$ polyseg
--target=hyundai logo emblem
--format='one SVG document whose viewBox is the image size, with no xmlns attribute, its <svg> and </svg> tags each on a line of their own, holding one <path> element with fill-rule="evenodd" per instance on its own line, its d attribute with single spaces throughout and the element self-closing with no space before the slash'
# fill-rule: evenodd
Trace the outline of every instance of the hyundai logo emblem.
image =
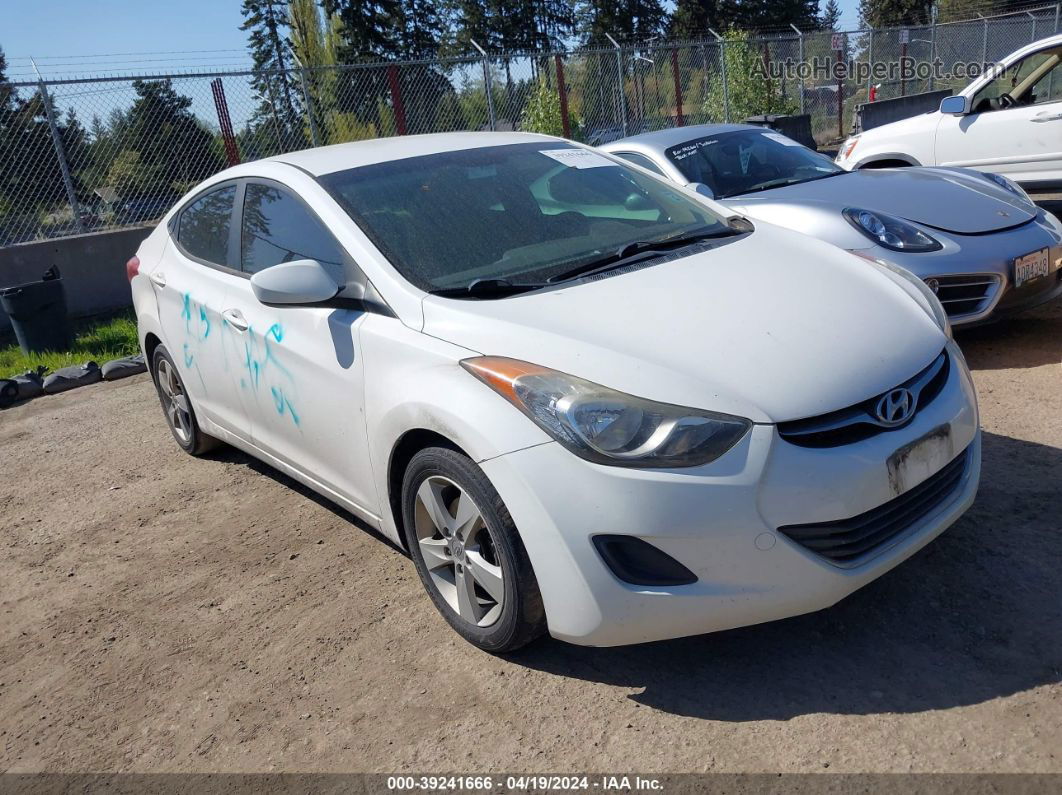
<svg viewBox="0 0 1062 795">
<path fill-rule="evenodd" d="M 940 283 L 938 279 L 934 278 L 928 278 L 925 283 L 929 288 L 935 295 L 939 293 Z"/>
<path fill-rule="evenodd" d="M 878 400 L 875 411 L 879 422 L 886 427 L 894 427 L 904 424 L 913 416 L 916 406 L 913 394 L 907 388 L 897 388 L 885 394 Z"/>
</svg>

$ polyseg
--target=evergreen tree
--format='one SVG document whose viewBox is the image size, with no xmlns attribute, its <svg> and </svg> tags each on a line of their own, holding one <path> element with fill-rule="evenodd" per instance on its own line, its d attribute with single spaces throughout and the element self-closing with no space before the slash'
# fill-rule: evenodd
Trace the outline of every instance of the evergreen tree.
<svg viewBox="0 0 1062 795">
<path fill-rule="evenodd" d="M 599 44 L 609 44 L 605 34 L 609 34 L 618 41 L 643 42 L 663 32 L 667 15 L 661 0 L 579 0 L 576 7 L 578 29 L 586 43 Z"/>
<path fill-rule="evenodd" d="M 198 182 L 224 167 L 224 162 L 212 133 L 203 128 L 190 110 L 192 99 L 177 93 L 169 80 L 150 81 L 136 80 L 132 84 L 137 96 L 123 123 L 123 149 L 111 169 L 109 182 L 123 198 L 139 195 L 170 195 L 182 193 Z"/>
<path fill-rule="evenodd" d="M 716 29 L 721 26 L 720 11 L 718 0 L 677 0 L 668 25 L 668 33 L 670 38 L 679 40 L 690 39 L 698 39 L 707 37 L 709 28 Z"/>
<path fill-rule="evenodd" d="M 243 0 L 242 11 L 245 20 L 239 29 L 248 32 L 248 43 L 255 73 L 252 84 L 261 102 L 253 123 L 273 131 L 280 150 L 285 151 L 298 145 L 300 118 L 299 90 L 294 72 L 289 71 L 292 65 L 287 42 L 282 38 L 281 31 L 286 25 L 283 5 L 275 0 Z"/>
<path fill-rule="evenodd" d="M 723 0 L 720 4 L 720 17 L 724 27 L 754 32 L 774 30 L 790 30 L 790 24 L 802 30 L 814 30 L 819 26 L 818 0 Z"/>
<path fill-rule="evenodd" d="M 931 20 L 931 11 L 934 0 L 860 0 L 859 9 L 861 19 L 864 25 L 875 28 L 885 27 L 928 24 Z"/>
<path fill-rule="evenodd" d="M 838 26 L 841 18 L 841 10 L 836 0 L 829 0 L 819 17 L 819 27 L 824 30 L 838 30 Z"/>
</svg>

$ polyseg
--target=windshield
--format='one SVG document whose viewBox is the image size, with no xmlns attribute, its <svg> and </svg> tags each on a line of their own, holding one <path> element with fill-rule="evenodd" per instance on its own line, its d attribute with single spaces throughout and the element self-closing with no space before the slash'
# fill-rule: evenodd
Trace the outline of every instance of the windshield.
<svg viewBox="0 0 1062 795">
<path fill-rule="evenodd" d="M 771 188 L 801 183 L 846 172 L 826 157 L 784 136 L 769 130 L 740 130 L 707 136 L 669 148 L 665 154 L 689 181 L 706 184 L 718 199 Z"/>
<path fill-rule="evenodd" d="M 406 280 L 429 292 L 452 290 L 491 280 L 538 285 L 579 265 L 638 243 L 679 236 L 694 231 L 700 234 L 725 233 L 729 228 L 707 208 L 667 184 L 634 171 L 594 151 L 564 143 L 543 141 L 447 152 L 375 164 L 326 175 L 321 182 Z"/>
</svg>

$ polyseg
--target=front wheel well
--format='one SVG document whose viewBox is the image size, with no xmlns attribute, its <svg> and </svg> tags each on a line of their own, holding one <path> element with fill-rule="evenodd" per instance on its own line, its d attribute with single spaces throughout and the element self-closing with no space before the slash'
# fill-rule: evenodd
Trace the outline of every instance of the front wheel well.
<svg viewBox="0 0 1062 795">
<path fill-rule="evenodd" d="M 860 170 L 867 169 L 902 168 L 912 167 L 913 164 L 904 160 L 893 158 L 891 159 L 885 159 L 875 160 L 862 164 L 858 167 Z"/>
<path fill-rule="evenodd" d="M 390 458 L 387 480 L 389 506 L 393 516 L 401 545 L 405 548 L 402 514 L 402 484 L 405 472 L 412 458 L 420 451 L 432 447 L 441 447 L 453 450 L 464 455 L 468 456 L 458 445 L 437 432 L 426 429 L 413 429 L 404 433 L 395 445 Z"/>
</svg>

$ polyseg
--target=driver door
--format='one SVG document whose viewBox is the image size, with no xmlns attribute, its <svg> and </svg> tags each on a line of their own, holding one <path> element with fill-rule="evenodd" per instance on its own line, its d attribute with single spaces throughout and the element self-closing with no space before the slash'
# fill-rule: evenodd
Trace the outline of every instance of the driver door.
<svg viewBox="0 0 1062 795">
<path fill-rule="evenodd" d="M 1002 174 L 1023 183 L 1062 183 L 1062 47 L 1055 46 L 1030 55 L 1008 67 L 1004 73 L 981 88 L 973 97 L 973 112 L 963 116 L 942 115 L 938 125 L 936 139 L 936 160 L 939 165 L 965 167 Z"/>
</svg>

